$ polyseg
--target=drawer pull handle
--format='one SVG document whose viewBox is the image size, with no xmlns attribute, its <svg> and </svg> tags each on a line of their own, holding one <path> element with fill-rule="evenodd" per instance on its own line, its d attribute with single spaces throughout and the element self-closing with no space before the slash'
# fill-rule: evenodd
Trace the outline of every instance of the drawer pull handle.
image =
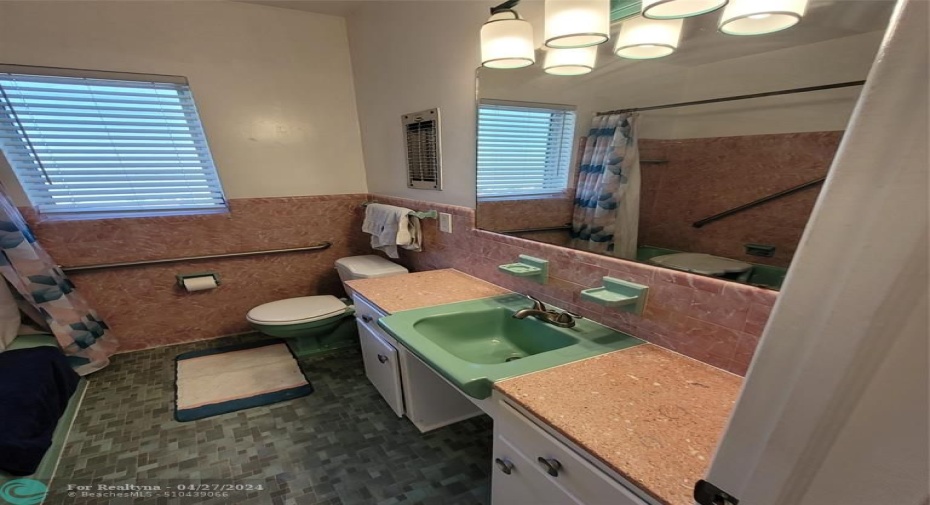
<svg viewBox="0 0 930 505">
<path fill-rule="evenodd" d="M 371 323 L 373 320 L 373 318 L 369 315 L 366 314 L 361 316 L 362 321 L 366 323 Z"/>
<path fill-rule="evenodd" d="M 499 458 L 495 458 L 495 464 L 499 467 L 500 471 L 507 475 L 511 474 L 514 468 L 514 466 L 512 462 Z"/>
<path fill-rule="evenodd" d="M 561 463 L 557 460 L 553 458 L 549 458 L 539 457 L 538 461 L 544 468 L 549 475 L 553 477 L 557 477 L 559 475 L 559 471 L 562 467 Z"/>
<path fill-rule="evenodd" d="M 378 359 L 381 363 L 385 363 L 389 360 L 388 359 L 385 355 L 379 354 L 378 355 Z"/>
</svg>

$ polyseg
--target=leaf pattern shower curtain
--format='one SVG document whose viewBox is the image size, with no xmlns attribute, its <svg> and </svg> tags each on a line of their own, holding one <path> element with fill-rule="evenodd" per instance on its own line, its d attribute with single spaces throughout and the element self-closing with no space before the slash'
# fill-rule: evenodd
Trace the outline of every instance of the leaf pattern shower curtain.
<svg viewBox="0 0 930 505">
<path fill-rule="evenodd" d="M 118 346 L 116 339 L 109 334 L 107 325 L 91 310 L 85 300 L 76 292 L 73 284 L 36 241 L 20 212 L 0 188 L 0 273 L 3 277 L 27 303 L 37 310 L 55 337 L 77 373 L 85 375 L 105 367 Z"/>
<path fill-rule="evenodd" d="M 595 117 L 584 148 L 574 203 L 573 221 L 571 235 L 573 248 L 612 255 L 627 259 L 636 259 L 640 193 L 640 175 L 638 142 L 635 128 L 636 114 L 623 113 Z"/>
</svg>

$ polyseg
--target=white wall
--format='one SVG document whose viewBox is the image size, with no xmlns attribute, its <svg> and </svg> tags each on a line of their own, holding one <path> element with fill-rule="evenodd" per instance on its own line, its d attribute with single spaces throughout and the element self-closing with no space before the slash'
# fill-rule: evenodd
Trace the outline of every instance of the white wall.
<svg viewBox="0 0 930 505">
<path fill-rule="evenodd" d="M 469 1 L 448 1 L 390 2 L 369 2 L 349 19 L 350 41 L 368 185 L 370 192 L 471 207 L 475 206 L 475 70 L 480 64 L 478 32 L 488 15 L 489 3 Z M 407 189 L 406 182 L 401 115 L 434 107 L 440 108 L 442 135 L 441 141 L 444 184 L 444 191 Z"/>
<path fill-rule="evenodd" d="M 0 62 L 4 63 L 187 76 L 228 198 L 266 197 L 367 192 L 345 20 L 339 17 L 231 2 L 107 2 L 9 1 L 0 1 Z M 28 205 L 5 162 L 0 156 L 0 178 L 19 205 Z"/>
</svg>

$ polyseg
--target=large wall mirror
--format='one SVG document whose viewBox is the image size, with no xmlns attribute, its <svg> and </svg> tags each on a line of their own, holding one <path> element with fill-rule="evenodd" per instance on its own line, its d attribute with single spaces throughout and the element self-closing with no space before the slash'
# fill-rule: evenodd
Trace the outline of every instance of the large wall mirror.
<svg viewBox="0 0 930 505">
<path fill-rule="evenodd" d="M 477 225 L 481 229 L 770 288 L 779 289 L 863 86 L 893 8 L 894 1 L 810 1 L 804 20 L 788 30 L 757 36 L 724 35 L 717 30 L 718 12 L 685 19 L 679 49 L 667 57 L 636 61 L 615 56 L 611 42 L 599 46 L 594 70 L 581 76 L 547 75 L 540 64 L 520 69 L 478 69 Z M 537 63 L 545 60 L 544 50 L 538 50 Z M 667 106 L 705 100 L 709 103 Z"/>
</svg>

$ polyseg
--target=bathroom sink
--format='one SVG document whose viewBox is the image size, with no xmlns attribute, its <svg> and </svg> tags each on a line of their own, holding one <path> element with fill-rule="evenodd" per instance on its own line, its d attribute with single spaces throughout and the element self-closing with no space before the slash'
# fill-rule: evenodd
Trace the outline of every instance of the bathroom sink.
<svg viewBox="0 0 930 505">
<path fill-rule="evenodd" d="M 585 319 L 578 319 L 574 328 L 560 328 L 533 318 L 515 319 L 511 316 L 518 310 L 529 307 L 531 303 L 524 295 L 508 294 L 493 297 L 398 312 L 380 319 L 379 324 L 401 344 L 466 394 L 477 399 L 488 398 L 494 382 L 641 344 L 641 340 Z"/>
<path fill-rule="evenodd" d="M 451 354 L 463 360 L 479 364 L 499 364 L 562 348 L 577 343 L 578 339 L 561 331 L 556 327 L 530 317 L 521 320 L 512 318 L 514 311 L 502 306 L 466 312 L 454 312 L 424 317 L 414 322 L 413 329 Z"/>
</svg>

